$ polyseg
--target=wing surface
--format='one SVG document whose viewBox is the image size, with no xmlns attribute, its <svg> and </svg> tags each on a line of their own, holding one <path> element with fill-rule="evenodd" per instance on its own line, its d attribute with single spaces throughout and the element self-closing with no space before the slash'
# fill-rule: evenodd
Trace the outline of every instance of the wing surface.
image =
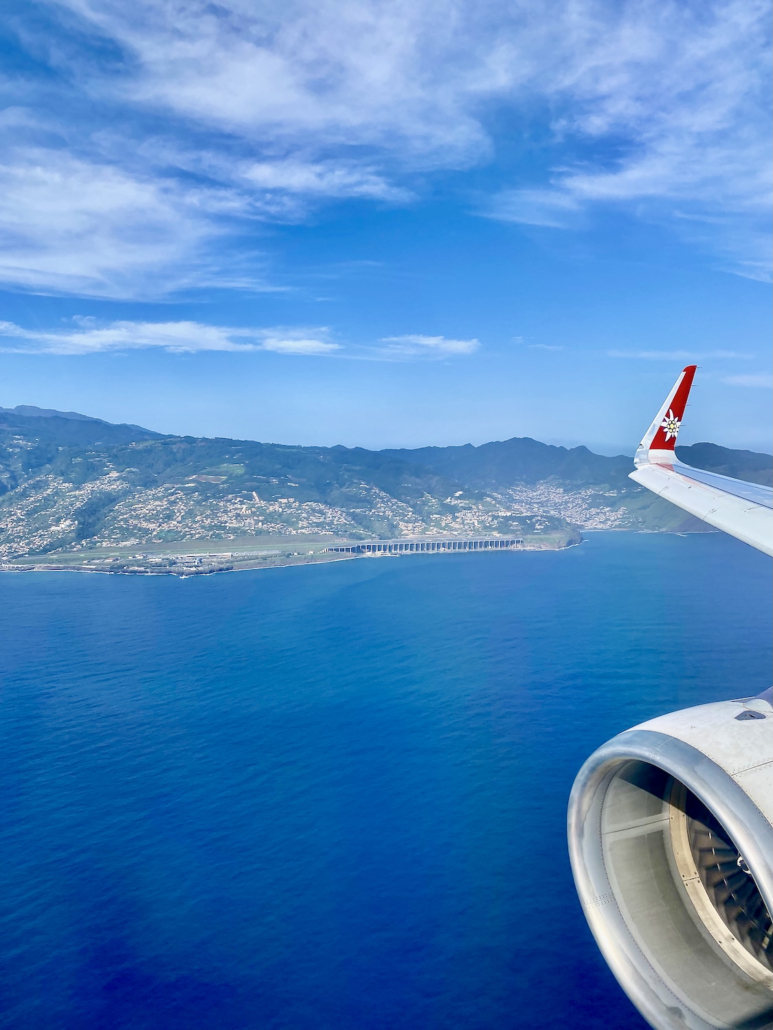
<svg viewBox="0 0 773 1030">
<path fill-rule="evenodd" d="M 636 467 L 630 478 L 709 524 L 745 542 L 773 557 L 773 489 L 768 487 L 693 468 L 679 461 L 675 454 L 675 445 L 697 366 L 688 366 L 683 370 L 639 446 L 634 460 Z"/>
</svg>

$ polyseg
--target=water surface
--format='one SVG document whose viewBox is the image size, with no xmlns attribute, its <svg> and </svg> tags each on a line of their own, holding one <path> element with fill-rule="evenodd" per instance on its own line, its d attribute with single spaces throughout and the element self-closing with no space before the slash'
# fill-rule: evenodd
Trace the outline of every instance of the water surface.
<svg viewBox="0 0 773 1030">
<path fill-rule="evenodd" d="M 295 1030 L 510 1030 L 636 1030 L 644 1027 L 599 957 L 574 895 L 565 844 L 565 806 L 573 777 L 586 756 L 612 734 L 672 708 L 756 692 L 770 684 L 770 560 L 722 536 L 594 535 L 583 546 L 560 553 L 467 554 L 355 561 L 191 579 L 40 574 L 0 576 L 2 619 L 0 730 L 2 797 L 0 892 L 0 1026 L 28 1030 L 176 1030 L 180 1028 Z"/>
</svg>

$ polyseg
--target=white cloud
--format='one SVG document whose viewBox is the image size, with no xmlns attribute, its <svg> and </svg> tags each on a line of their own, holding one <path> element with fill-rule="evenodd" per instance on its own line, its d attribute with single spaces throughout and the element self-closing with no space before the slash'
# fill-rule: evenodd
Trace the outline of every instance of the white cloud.
<svg viewBox="0 0 773 1030">
<path fill-rule="evenodd" d="M 685 361 L 694 363 L 703 360 L 717 359 L 722 360 L 749 360 L 753 355 L 746 353 L 729 350 L 718 350 L 707 352 L 703 352 L 672 350 L 650 350 L 624 351 L 615 349 L 606 351 L 609 357 L 661 361 Z"/>
<path fill-rule="evenodd" d="M 103 323 L 91 316 L 75 316 L 67 326 L 53 329 L 28 329 L 10 322 L 0 322 L 0 335 L 9 341 L 0 351 L 44 354 L 79 355 L 147 349 L 159 349 L 174 353 L 190 353 L 208 351 L 231 352 L 271 352 L 288 355 L 311 356 L 334 356 L 360 360 L 381 360 L 415 358 L 436 358 L 471 353 L 479 347 L 479 341 L 415 335 L 390 337 L 380 341 L 384 346 L 363 346 L 349 350 L 334 340 L 328 327 L 226 327 L 191 321 L 147 322 L 122 320 Z"/>
<path fill-rule="evenodd" d="M 145 161 L 131 163 L 140 167 L 123 167 L 115 160 L 114 143 L 110 138 L 95 159 L 72 155 L 65 151 L 14 144 L 15 120 L 0 124 L 0 146 L 4 145 L 4 159 L 0 163 L 0 283 L 35 292 L 121 298 L 148 298 L 210 285 L 265 292 L 281 289 L 265 280 L 260 261 L 253 255 L 245 265 L 231 252 L 225 262 L 216 254 L 255 220 L 298 221 L 307 215 L 308 197 L 359 197 L 393 203 L 410 201 L 411 193 L 390 185 L 373 171 L 337 163 L 269 162 L 228 164 L 221 158 L 201 154 L 195 161 L 179 151 L 156 149 L 155 159 L 171 161 L 177 166 L 160 173 Z M 208 178 L 206 186 L 179 175 L 181 171 Z"/>
<path fill-rule="evenodd" d="M 439 357 L 452 354 L 470 354 L 479 348 L 480 344 L 477 339 L 455 339 L 442 336 L 429 336 L 417 334 L 404 335 L 383 338 L 382 342 L 390 345 L 385 349 L 388 353 L 396 355 L 415 356 L 419 355 Z"/>
<path fill-rule="evenodd" d="M 253 274 L 237 276 L 233 266 L 229 276 L 213 265 L 210 250 L 224 232 L 217 219 L 249 214 L 248 205 L 231 189 L 182 185 L 176 179 L 136 173 L 104 162 L 99 163 L 39 148 L 9 147 L 0 169 L 0 282 L 34 291 L 105 297 L 151 297 L 212 282 L 256 290 L 274 289 Z"/>
<path fill-rule="evenodd" d="M 249 270 L 235 272 L 228 236 L 253 230 L 255 219 L 300 220 L 325 199 L 356 198 L 395 204 L 415 199 L 425 173 L 496 161 L 498 114 L 503 110 L 547 130 L 533 151 L 554 167 L 540 172 L 532 161 L 496 172 L 501 185 L 478 211 L 501 220 L 558 228 L 582 228 L 601 204 L 673 224 L 694 244 L 718 253 L 723 267 L 757 278 L 767 275 L 768 143 L 768 2 L 761 0 L 628 0 L 561 0 L 462 4 L 455 0 L 295 0 L 289 5 L 254 4 L 251 0 L 134 0 L 50 0 L 50 9 L 69 8 L 58 38 L 25 37 L 37 60 L 54 66 L 56 93 L 44 82 L 16 82 L 10 110 L 0 120 L 0 146 L 8 157 L 0 175 L 0 281 L 33 290 L 114 296 L 167 292 L 207 283 L 260 288 L 262 279 Z M 84 42 L 102 36 L 111 61 L 97 59 Z"/>
<path fill-rule="evenodd" d="M 511 222 L 561 229 L 568 228 L 579 223 L 582 210 L 580 202 L 570 194 L 556 190 L 517 189 L 501 191 L 482 206 L 480 213 L 500 221 Z"/>
<path fill-rule="evenodd" d="M 328 354 L 341 349 L 340 345 L 324 340 L 302 336 L 294 336 L 285 334 L 281 336 L 271 335 L 265 337 L 261 345 L 261 349 L 286 354 L 321 355 Z"/>
<path fill-rule="evenodd" d="M 310 196 L 335 197 L 361 197 L 392 202 L 403 202 L 412 198 L 407 190 L 397 188 L 389 184 L 382 175 L 377 174 L 374 170 L 338 161 L 330 161 L 314 163 L 295 160 L 283 160 L 270 162 L 256 162 L 240 171 L 244 180 L 263 190 L 274 190 Z"/>
<path fill-rule="evenodd" d="M 169 268 L 184 258 L 186 266 L 201 243 L 205 227 L 186 215 L 174 196 L 166 196 L 160 184 L 151 180 L 141 181 L 116 168 L 91 164 L 63 154 L 29 149 L 0 166 L 0 220 L 5 238 L 0 257 L 0 278 L 7 283 L 32 289 L 47 288 L 63 292 L 110 294 L 121 291 L 121 284 Z"/>
<path fill-rule="evenodd" d="M 758 388 L 773 388 L 773 376 L 769 373 L 762 373 L 758 374 L 748 374 L 725 377 L 722 381 L 727 384 L 736 386 Z"/>
<path fill-rule="evenodd" d="M 130 55 L 133 75 L 100 81 L 113 95 L 156 110 L 163 109 L 253 140 L 271 139 L 275 154 L 301 149 L 308 153 L 322 146 L 375 146 L 426 155 L 438 151 L 465 160 L 487 142 L 484 131 L 462 97 L 471 90 L 488 93 L 501 76 L 499 69 L 484 67 L 492 55 L 486 51 L 493 25 L 483 25 L 483 39 L 469 35 L 470 19 L 450 0 L 427 2 L 360 0 L 301 0 L 282 7 L 230 0 L 215 6 L 200 0 L 181 5 L 173 0 L 139 0 L 130 10 L 115 0 L 72 0 L 64 4 Z"/>
<path fill-rule="evenodd" d="M 340 350 L 340 345 L 328 340 L 328 329 L 239 328 L 214 326 L 190 321 L 159 323 L 117 321 L 99 327 L 92 318 L 74 319 L 78 328 L 43 331 L 26 329 L 7 322 L 0 323 L 0 335 L 12 339 L 16 345 L 2 349 L 52 354 L 77 355 L 156 348 L 176 353 L 210 351 L 267 351 L 298 355 L 328 355 Z"/>
<path fill-rule="evenodd" d="M 564 350 L 564 347 L 560 345 L 534 344 L 530 344 L 528 349 L 536 349 L 551 352 L 556 352 Z"/>
</svg>

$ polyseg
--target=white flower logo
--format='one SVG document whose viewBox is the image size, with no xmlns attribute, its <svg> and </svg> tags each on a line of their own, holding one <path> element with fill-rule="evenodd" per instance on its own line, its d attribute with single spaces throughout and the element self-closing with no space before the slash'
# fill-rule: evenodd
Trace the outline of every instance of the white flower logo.
<svg viewBox="0 0 773 1030">
<path fill-rule="evenodd" d="M 681 421 L 673 415 L 673 409 L 669 409 L 668 413 L 661 423 L 661 428 L 665 429 L 665 440 L 667 441 L 672 438 L 676 438 L 681 425 Z"/>
</svg>

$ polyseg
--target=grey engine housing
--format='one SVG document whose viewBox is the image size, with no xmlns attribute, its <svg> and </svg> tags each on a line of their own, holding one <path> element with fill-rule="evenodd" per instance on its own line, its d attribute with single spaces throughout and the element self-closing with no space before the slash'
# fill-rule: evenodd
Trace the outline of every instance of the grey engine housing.
<svg viewBox="0 0 773 1030">
<path fill-rule="evenodd" d="M 773 748 L 773 710 L 767 692 L 759 698 L 715 703 L 666 715 L 624 732 L 594 752 L 579 772 L 570 797 L 568 821 L 570 859 L 580 899 L 595 939 L 617 979 L 644 1017 L 659 1030 L 773 1030 Z"/>
</svg>

